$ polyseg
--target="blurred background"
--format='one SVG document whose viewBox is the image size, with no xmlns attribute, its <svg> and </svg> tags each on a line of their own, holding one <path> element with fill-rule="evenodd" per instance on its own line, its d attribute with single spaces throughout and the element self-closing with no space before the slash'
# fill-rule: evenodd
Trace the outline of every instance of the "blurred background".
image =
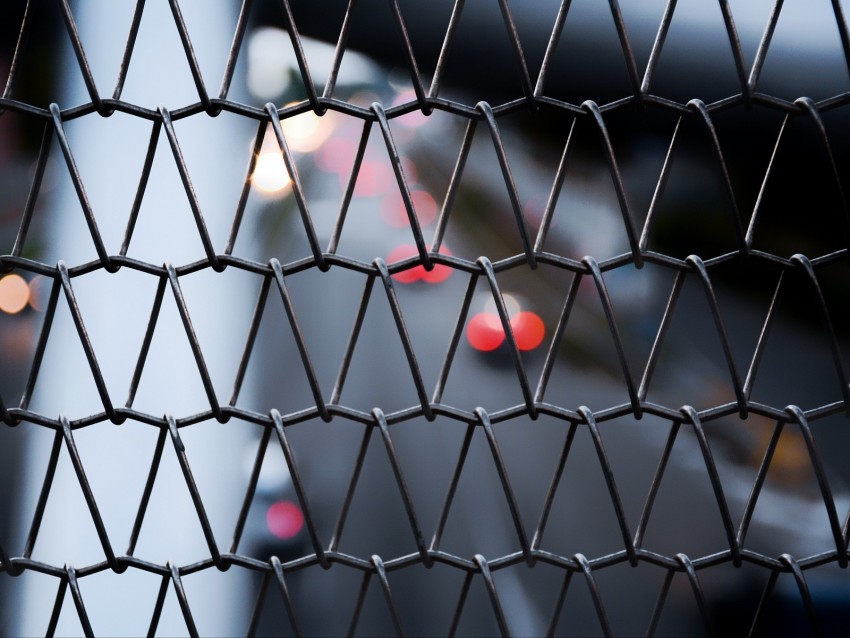
<svg viewBox="0 0 850 638">
<path fill-rule="evenodd" d="M 828 257 L 847 248 L 847 109 L 839 98 L 820 108 L 828 152 L 815 119 L 784 116 L 796 98 L 844 96 L 850 80 L 834 3 L 784 2 L 755 89 L 767 98 L 742 105 L 740 82 L 721 6 L 730 7 L 748 77 L 776 3 L 624 1 L 618 5 L 639 74 L 645 71 L 666 10 L 676 7 L 647 92 L 661 99 L 649 106 L 627 101 L 635 90 L 609 3 L 573 0 L 542 94 L 579 107 L 588 99 L 601 106 L 635 228 L 645 230 L 647 251 L 680 259 L 694 254 L 707 263 L 738 375 L 746 377 L 783 269 L 783 281 L 749 400 L 778 410 L 792 404 L 810 412 L 845 400 L 848 333 L 847 259 Z M 323 400 L 353 410 L 326 423 L 308 413 L 317 403 L 274 283 L 239 390 L 234 390 L 263 277 L 242 268 L 188 270 L 178 278 L 218 403 L 262 415 L 275 408 L 289 418 L 286 428 L 321 543 L 349 556 L 389 560 L 418 551 L 383 442 L 356 418 L 377 408 L 394 417 L 389 429 L 426 544 L 431 542 L 467 430 L 461 419 L 403 416 L 421 400 L 386 294 L 356 268 L 303 268 L 285 278 Z M 621 206 L 595 123 L 558 107 L 522 108 L 523 84 L 499 2 L 466 0 L 446 63 L 438 97 L 471 107 L 483 100 L 493 106 L 524 223 L 537 250 L 577 262 L 589 255 L 600 263 L 624 348 L 620 361 L 594 280 L 547 262 L 535 269 L 503 261 L 496 276 L 531 390 L 561 409 L 601 411 L 630 403 L 623 367 L 640 383 L 677 277 L 662 261 L 633 267 Z M 489 412 L 519 510 L 519 535 L 483 431 L 474 434 L 438 549 L 467 559 L 507 557 L 532 539 L 559 459 L 570 450 L 539 548 L 559 556 L 597 558 L 623 550 L 623 537 L 590 432 L 553 415 L 530 419 L 491 289 L 478 280 L 444 389 L 432 399 L 471 279 L 462 268 L 393 270 L 393 284 L 428 398 L 469 415 L 479 406 Z M 359 0 L 332 97 L 361 109 L 383 105 L 425 243 L 462 260 L 505 260 L 524 251 L 513 203 L 486 123 L 478 122 L 453 203 L 444 204 L 469 120 L 456 108 L 422 115 L 390 4 Z M 211 405 L 172 294 L 168 288 L 140 381 L 125 403 L 141 413 L 187 420 L 180 433 L 219 551 L 285 562 L 314 554 L 300 502 L 273 435 L 240 540 L 233 532 L 266 429 L 247 418 L 189 420 Z M 317 115 L 307 108 L 281 120 L 320 248 L 366 265 L 380 257 L 391 265 L 418 253 L 380 127 L 343 108 Z M 227 111 L 212 119 L 202 112 L 174 120 L 174 130 L 215 251 L 262 264 L 275 257 L 286 267 L 312 256 L 291 178 L 271 127 L 257 147 L 257 120 Z M 207 258 L 166 133 L 159 131 L 147 186 L 135 205 L 153 124 L 120 110 L 106 119 L 94 113 L 66 120 L 65 132 L 108 254 L 179 267 Z M 106 420 L 74 431 L 113 549 L 158 564 L 190 565 L 210 557 L 210 547 L 168 440 L 136 547 L 126 549 L 156 446 L 158 429 L 132 418 L 118 428 Z M 98 259 L 61 147 L 53 140 L 37 177 L 44 118 L 9 108 L 0 117 L 0 234 L 3 250 L 52 267 L 60 258 L 72 269 Z M 27 385 L 53 282 L 33 268 L 15 267 L 0 280 L 0 393 L 5 405 L 75 422 L 104 410 L 71 314 L 61 299 L 33 389 Z M 707 411 L 737 401 L 712 312 L 698 277 L 685 277 L 644 399 L 654 405 Z M 746 537 L 746 548 L 769 556 L 810 557 L 836 548 L 805 439 L 789 424 L 782 433 Z M 112 403 L 124 406 L 157 290 L 157 277 L 127 267 L 114 274 L 95 268 L 71 280 Z M 3 4 L 0 68 L 10 69 L 25 9 L 30 12 L 26 45 L 3 98 L 43 109 L 56 101 L 62 110 L 92 101 L 58 4 L 14 1 Z M 641 545 L 666 557 L 682 552 L 694 559 L 729 549 L 698 439 L 685 427 L 676 439 Z M 299 105 L 308 99 L 281 3 L 255 0 L 227 99 L 255 107 Z M 149 1 L 144 9 L 120 100 L 149 109 L 177 110 L 199 101 L 170 5 Z M 200 634 L 244 634 L 260 594 L 257 631 L 264 636 L 295 631 L 273 581 L 264 597 L 257 573 L 204 569 L 183 578 Z M 0 510 L 0 542 L 9 556 L 23 555 L 54 439 L 51 430 L 26 422 L 0 431 L 0 467 L 7 487 Z M 598 424 L 631 536 L 636 532 L 671 429 L 669 419 L 627 414 Z M 104 558 L 68 455 L 62 452 L 31 558 L 49 565 L 93 566 Z M 710 416 L 704 427 L 736 530 L 776 422 L 752 412 L 748 418 Z M 133 568 L 120 575 L 107 570 L 80 579 L 80 587 L 95 633 L 133 636 L 148 628 L 162 578 Z M 362 572 L 339 563 L 327 571 L 311 566 L 286 572 L 294 610 L 304 634 L 344 634 L 357 605 Z M 411 634 L 447 633 L 464 575 L 439 563 L 432 570 L 416 564 L 389 573 L 402 625 Z M 545 634 L 565 575 L 562 569 L 540 561 L 531 569 L 520 562 L 493 574 L 511 633 Z M 69 3 L 98 91 L 110 96 L 136 4 Z M 614 634 L 644 633 L 668 570 L 644 561 L 638 570 L 621 563 L 596 573 Z M 749 625 L 767 579 L 766 569 L 727 563 L 698 571 L 715 630 Z M 9 636 L 45 633 L 56 597 L 58 578 L 29 570 L 0 578 L 0 629 Z M 206 88 L 215 95 L 236 25 L 239 4 L 179 2 Z M 348 2 L 289 0 L 318 94 L 327 82 Z M 426 90 L 435 70 L 454 2 L 399 2 Z M 814 415 L 812 429 L 841 522 L 849 507 L 846 418 L 833 408 Z M 533 87 L 561 2 L 547 0 L 509 5 Z M 847 575 L 832 562 L 806 572 L 821 629 L 846 623 Z M 738 250 L 737 227 L 746 231 L 757 209 L 752 248 L 785 260 L 799 252 L 817 261 L 817 274 L 839 351 L 835 357 L 820 305 L 803 275 L 769 259 L 718 258 Z M 783 574 L 759 628 L 765 635 L 797 635 L 808 621 L 796 584 Z M 662 635 L 699 634 L 704 622 L 686 577 L 674 578 L 656 631 Z M 574 578 L 556 630 L 566 635 L 593 635 L 601 629 L 588 588 Z M 461 635 L 491 635 L 500 631 L 484 585 L 474 581 L 457 630 Z M 371 579 L 356 633 L 383 636 L 395 630 L 376 578 Z M 157 629 L 164 636 L 188 632 L 177 598 L 169 591 Z M 696 98 L 708 104 L 723 162 L 696 111 L 682 117 L 672 105 Z M 548 384 L 539 384 L 556 327 L 575 285 L 565 336 L 553 348 Z M 81 632 L 71 595 L 65 595 L 56 631 L 61 635 Z M 359 308 L 366 312 L 346 376 L 340 370 Z M 238 235 L 231 229 L 246 177 L 250 188 Z M 127 241 L 128 211 L 136 207 L 139 217 Z M 21 233 L 22 212 L 32 205 L 32 223 Z M 365 134 L 361 169 L 350 176 Z"/>
</svg>

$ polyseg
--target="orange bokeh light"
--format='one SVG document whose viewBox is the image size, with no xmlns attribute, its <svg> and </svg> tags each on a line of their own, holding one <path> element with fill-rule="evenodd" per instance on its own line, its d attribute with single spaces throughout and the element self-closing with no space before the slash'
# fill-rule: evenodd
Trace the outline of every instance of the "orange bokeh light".
<svg viewBox="0 0 850 638">
<path fill-rule="evenodd" d="M 291 179 L 280 151 L 274 150 L 264 151 L 258 156 L 251 178 L 252 183 L 256 189 L 266 194 L 274 194 L 288 189 L 291 183 Z"/>
<path fill-rule="evenodd" d="M 25 279 L 19 275 L 15 274 L 11 274 L 0 279 L 0 310 L 10 314 L 16 314 L 25 308 L 30 299 L 30 289 Z"/>
</svg>

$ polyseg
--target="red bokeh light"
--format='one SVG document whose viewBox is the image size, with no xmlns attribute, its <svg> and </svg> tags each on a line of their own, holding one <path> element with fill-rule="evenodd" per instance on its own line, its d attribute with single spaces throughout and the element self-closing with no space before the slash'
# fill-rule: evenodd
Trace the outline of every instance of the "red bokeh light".
<svg viewBox="0 0 850 638">
<path fill-rule="evenodd" d="M 420 276 L 423 281 L 430 284 L 440 283 L 448 279 L 451 275 L 453 271 L 451 267 L 440 264 L 435 264 L 432 270 L 429 272 L 422 267 L 420 267 L 421 271 Z M 442 254 L 448 255 L 452 254 L 446 249 L 442 249 L 438 252 Z"/>
<path fill-rule="evenodd" d="M 316 151 L 313 155 L 316 164 L 321 170 L 332 173 L 336 173 L 347 177 L 351 170 L 356 152 L 357 148 L 357 144 L 352 140 L 344 138 L 330 138 L 323 143 Z"/>
<path fill-rule="evenodd" d="M 433 269 L 429 272 L 421 265 L 393 274 L 392 278 L 399 283 L 410 284 L 420 280 L 432 284 L 443 282 L 451 276 L 452 272 L 452 268 L 441 264 L 435 264 Z M 401 244 L 392 250 L 387 257 L 387 262 L 392 263 L 412 257 L 418 256 L 418 251 L 415 245 L 409 244 Z M 451 256 L 451 252 L 446 247 L 441 247 L 438 253 Z"/>
<path fill-rule="evenodd" d="M 511 327 L 519 350 L 524 351 L 532 350 L 538 347 L 543 341 L 545 334 L 545 326 L 541 318 L 535 313 L 528 311 L 524 311 L 516 314 L 511 320 Z"/>
<path fill-rule="evenodd" d="M 429 118 L 420 111 L 416 110 L 394 119 L 397 123 L 409 128 L 417 128 L 427 123 Z M 416 101 L 417 97 L 414 89 L 407 89 L 399 93 L 393 101 L 392 107 Z"/>
<path fill-rule="evenodd" d="M 505 340 L 505 334 L 497 313 L 482 312 L 473 316 L 468 322 L 466 335 L 467 339 L 471 346 L 477 350 L 486 352 L 497 349 Z"/>
<path fill-rule="evenodd" d="M 364 159 L 360 167 L 354 190 L 354 194 L 359 197 L 370 197 L 382 195 L 387 192 L 395 181 L 395 178 L 391 167 L 384 161 Z M 339 178 L 341 186 L 346 186 L 349 178 L 348 173 L 339 173 Z"/>
<path fill-rule="evenodd" d="M 410 225 L 406 209 L 400 192 L 394 190 L 382 199 L 380 210 L 381 218 L 387 224 L 394 227 L 405 227 Z M 432 223 L 437 215 L 437 205 L 435 200 L 427 191 L 419 189 L 411 191 L 411 200 L 420 226 L 426 226 Z"/>
<path fill-rule="evenodd" d="M 493 312 L 480 312 L 471 318 L 467 326 L 467 339 L 471 346 L 477 350 L 485 352 L 495 350 L 501 346 L 506 337 L 498 314 Z M 517 347 L 521 351 L 530 351 L 540 346 L 545 336 L 545 326 L 542 320 L 535 312 L 523 311 L 514 315 L 510 321 Z"/>
<path fill-rule="evenodd" d="M 284 540 L 290 539 L 296 536 L 301 530 L 304 524 L 304 516 L 300 506 L 290 501 L 283 500 L 274 502 L 268 509 L 266 515 L 266 519 L 268 530 L 275 536 Z"/>
</svg>

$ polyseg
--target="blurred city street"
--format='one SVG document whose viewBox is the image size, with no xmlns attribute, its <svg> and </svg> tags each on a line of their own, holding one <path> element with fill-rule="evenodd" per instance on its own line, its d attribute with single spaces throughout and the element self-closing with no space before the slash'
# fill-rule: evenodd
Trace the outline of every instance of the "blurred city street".
<svg viewBox="0 0 850 638">
<path fill-rule="evenodd" d="M 44 90 L 55 97 L 39 164 L 38 135 L 0 116 L 3 254 L 13 272 L 0 279 L 0 405 L 3 415 L 0 463 L 7 489 L 0 522 L 0 633 L 76 635 L 83 629 L 75 596 L 83 599 L 97 635 L 135 635 L 152 625 L 158 635 L 296 635 L 386 635 L 402 629 L 414 635 L 563 635 L 700 634 L 709 614 L 721 634 L 752 620 L 769 577 L 777 584 L 761 631 L 792 634 L 805 614 L 793 560 L 824 561 L 805 575 L 824 629 L 846 620 L 847 581 L 833 553 L 846 553 L 850 478 L 846 421 L 848 329 L 846 243 L 843 189 L 850 150 L 841 136 L 847 115 L 797 98 L 821 99 L 846 92 L 846 60 L 824 44 L 833 15 L 788 2 L 758 89 L 815 116 L 801 125 L 767 99 L 743 109 L 711 104 L 739 92 L 733 61 L 704 55 L 697 73 L 685 52 L 729 47 L 727 3 L 682 3 L 656 77 L 657 108 L 617 101 L 634 88 L 622 58 L 646 69 L 662 18 L 676 2 L 573 3 L 543 102 L 525 109 L 511 37 L 521 38 L 528 69 L 540 69 L 555 18 L 570 2 L 512 3 L 517 36 L 505 30 L 507 2 L 467 2 L 433 112 L 423 114 L 402 41 L 393 41 L 395 4 L 363 0 L 346 42 L 335 50 L 347 2 L 255 2 L 232 78 L 221 83 L 230 111 L 199 102 L 199 86 L 217 90 L 239 10 L 186 1 L 147 3 L 120 96 L 139 111 L 67 113 L 93 95 L 70 38 L 50 52 L 65 62 Z M 103 96 L 112 84 L 127 35 L 134 8 L 128 3 L 71 3 L 90 72 Z M 424 78 L 433 75 L 455 2 L 400 2 Z M 765 35 L 772 2 L 732 3 L 743 57 L 752 62 Z M 317 114 L 300 54 L 331 109 Z M 185 68 L 186 35 L 173 27 L 180 10 L 197 59 Z M 790 47 L 787 23 L 811 26 Z M 797 234 L 787 228 L 803 208 L 810 214 Z M 5 556 L 31 561 L 19 576 Z M 635 50 L 618 48 L 625 23 Z M 138 561 L 119 573 L 115 556 Z M 187 603 L 198 625 L 187 626 Z"/>
</svg>

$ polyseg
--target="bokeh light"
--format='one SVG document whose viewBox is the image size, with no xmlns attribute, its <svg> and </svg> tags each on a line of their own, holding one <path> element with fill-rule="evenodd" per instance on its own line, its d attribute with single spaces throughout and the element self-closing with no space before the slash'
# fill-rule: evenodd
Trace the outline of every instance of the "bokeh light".
<svg viewBox="0 0 850 638">
<path fill-rule="evenodd" d="M 16 314 L 26 307 L 30 299 L 30 289 L 25 279 L 19 275 L 15 274 L 10 274 L 0 279 L 0 310 L 9 314 Z"/>
<path fill-rule="evenodd" d="M 421 281 L 431 284 L 441 283 L 451 276 L 453 269 L 449 266 L 435 263 L 433 269 L 429 272 L 421 265 L 393 274 L 391 278 L 400 283 L 409 284 Z M 419 253 L 414 244 L 401 244 L 388 253 L 387 259 L 390 264 L 412 257 L 416 257 Z M 451 251 L 442 245 L 438 252 L 444 255 L 451 256 Z"/>
<path fill-rule="evenodd" d="M 315 151 L 329 138 L 335 127 L 335 112 L 329 111 L 321 117 L 310 111 L 281 120 L 281 128 L 290 149 L 295 152 L 308 153 Z"/>
<path fill-rule="evenodd" d="M 316 164 L 320 169 L 326 172 L 338 174 L 342 176 L 347 176 L 352 167 L 357 148 L 357 144 L 350 139 L 334 137 L 326 140 L 317 150 L 313 157 Z"/>
<path fill-rule="evenodd" d="M 505 334 L 498 315 L 490 312 L 480 312 L 473 316 L 468 322 L 466 334 L 469 344 L 475 349 L 484 352 L 496 350 L 505 341 Z"/>
<path fill-rule="evenodd" d="M 428 116 L 425 115 L 418 109 L 401 116 L 394 118 L 394 121 L 403 126 L 410 128 L 417 128 L 428 122 Z M 398 93 L 393 101 L 392 106 L 394 107 L 411 102 L 417 101 L 417 97 L 415 92 L 412 88 L 403 90 Z"/>
<path fill-rule="evenodd" d="M 503 299 L 517 347 L 521 351 L 529 351 L 538 348 L 542 343 L 545 337 L 545 325 L 542 319 L 534 312 L 521 310 L 521 302 L 511 294 L 504 294 Z M 485 352 L 499 348 L 505 340 L 506 336 L 498 313 L 495 300 L 489 298 L 483 310 L 472 317 L 467 324 L 467 340 L 474 349 Z"/>
<path fill-rule="evenodd" d="M 275 502 L 269 506 L 266 515 L 266 519 L 268 530 L 275 536 L 281 539 L 285 540 L 293 538 L 300 532 L 304 524 L 304 516 L 300 507 L 296 504 L 287 500 L 281 500 Z"/>
<path fill-rule="evenodd" d="M 395 178 L 392 170 L 386 161 L 374 160 L 364 160 L 361 164 L 354 190 L 355 195 L 361 197 L 369 197 L 382 195 L 388 191 Z M 347 174 L 340 174 L 340 183 L 344 186 L 348 180 Z"/>
<path fill-rule="evenodd" d="M 291 180 L 281 153 L 279 149 L 274 150 L 263 150 L 258 157 L 251 178 L 253 186 L 262 193 L 269 194 L 275 194 L 290 188 Z"/>
<path fill-rule="evenodd" d="M 518 349 L 522 351 L 529 351 L 535 349 L 542 344 L 545 334 L 545 326 L 541 318 L 535 313 L 528 311 L 524 311 L 517 314 L 511 318 L 511 326 Z"/>
<path fill-rule="evenodd" d="M 409 220 L 401 193 L 397 191 L 393 191 L 385 196 L 381 203 L 380 212 L 382 220 L 389 225 L 395 227 L 405 227 L 409 225 Z M 437 203 L 427 190 L 417 189 L 410 193 L 416 216 L 420 226 L 427 226 L 433 222 L 437 215 Z"/>
</svg>

